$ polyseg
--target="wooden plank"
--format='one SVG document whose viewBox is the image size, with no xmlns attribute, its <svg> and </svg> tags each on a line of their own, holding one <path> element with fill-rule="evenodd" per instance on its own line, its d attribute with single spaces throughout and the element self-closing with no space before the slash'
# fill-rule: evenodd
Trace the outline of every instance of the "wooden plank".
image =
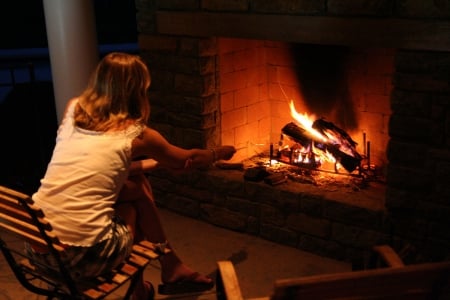
<svg viewBox="0 0 450 300">
<path fill-rule="evenodd" d="M 7 205 L 0 203 L 0 213 L 14 219 L 19 220 L 25 223 L 31 224 L 31 226 L 36 226 L 33 224 L 35 224 L 33 219 L 28 212 L 24 210 L 24 208 L 19 205 L 18 206 L 12 205 Z M 38 222 L 41 224 L 44 229 L 48 231 L 52 230 L 51 226 L 47 220 L 42 218 L 38 218 Z"/>
<path fill-rule="evenodd" d="M 120 267 L 120 271 L 130 276 L 134 275 L 138 270 L 138 268 L 126 263 Z"/>
<path fill-rule="evenodd" d="M 5 229 L 14 234 L 20 238 L 25 240 L 31 243 L 32 244 L 34 243 L 38 245 L 38 246 L 45 247 L 47 246 L 47 243 L 39 236 L 41 235 L 36 235 L 16 228 L 12 226 L 5 223 L 0 222 L 0 227 L 4 228 Z M 64 248 L 56 244 L 53 244 L 55 249 L 58 251 L 64 251 Z"/>
<path fill-rule="evenodd" d="M 145 247 L 143 247 L 139 245 L 133 245 L 133 251 L 137 253 L 142 256 L 146 257 L 150 259 L 156 259 L 160 256 L 157 254 L 153 251 Z"/>
<path fill-rule="evenodd" d="M 398 255 L 390 246 L 386 245 L 379 245 L 381 246 L 377 246 L 373 247 L 373 249 L 383 260 L 389 267 L 404 267 L 405 265 L 402 260 Z"/>
<path fill-rule="evenodd" d="M 128 261 L 134 265 L 141 267 L 143 267 L 147 265 L 150 261 L 148 259 L 134 253 L 131 253 L 130 258 L 129 256 Z"/>
<path fill-rule="evenodd" d="M 431 295 L 432 292 L 438 292 L 437 288 L 450 288 L 450 262 L 444 262 L 440 263 L 433 263 L 412 265 L 401 268 L 385 268 L 342 273 L 330 274 L 287 279 L 276 280 L 275 285 L 273 299 L 291 299 L 288 297 L 302 297 L 314 299 L 333 299 L 339 296 L 343 298 L 354 297 L 358 299 L 368 299 L 370 295 L 374 299 L 383 299 L 388 296 L 405 297 L 410 297 L 420 295 Z"/>
<path fill-rule="evenodd" d="M 243 298 L 238 280 L 234 267 L 231 261 L 219 261 L 217 262 L 219 274 L 221 282 L 223 287 L 225 295 L 225 299 L 230 300 L 243 300 Z"/>
<path fill-rule="evenodd" d="M 182 12 L 160 11 L 156 13 L 157 32 L 161 34 L 202 37 L 223 37 L 255 39 L 317 44 L 368 47 L 395 48 L 425 50 L 450 51 L 450 21 L 442 19 L 432 20 L 419 20 L 392 18 L 369 18 L 321 16 L 281 15 L 196 12 Z"/>
<path fill-rule="evenodd" d="M 100 291 L 98 291 L 94 289 L 90 289 L 85 291 L 84 290 L 84 295 L 90 299 L 94 300 L 99 299 L 104 296 L 104 293 Z"/>
</svg>

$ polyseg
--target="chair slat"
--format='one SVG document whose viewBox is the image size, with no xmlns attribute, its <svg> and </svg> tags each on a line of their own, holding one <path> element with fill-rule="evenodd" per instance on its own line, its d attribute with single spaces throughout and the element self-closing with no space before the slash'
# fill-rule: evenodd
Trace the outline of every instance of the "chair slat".
<svg viewBox="0 0 450 300">
<path fill-rule="evenodd" d="M 40 236 L 31 234 L 27 232 L 16 228 L 10 225 L 0 222 L 0 227 L 4 228 L 18 237 L 30 243 L 31 244 L 36 244 L 39 246 L 43 247 L 47 247 L 48 245 L 46 241 L 42 238 Z M 63 247 L 57 244 L 52 245 L 54 246 L 55 250 L 60 251 L 64 251 Z"/>
<path fill-rule="evenodd" d="M 25 208 L 20 202 L 21 200 L 27 203 L 28 207 L 33 211 L 34 215 L 38 218 L 44 218 L 44 214 L 42 210 L 33 204 L 34 203 L 31 198 L 27 197 L 11 197 L 11 194 L 7 194 L 4 188 L 0 188 L 0 208 L 6 210 L 9 208 L 12 212 L 18 213 L 17 217 L 20 218 L 25 218 L 22 220 L 32 219 L 28 213 Z M 48 221 L 46 220 L 40 222 L 48 227 Z M 18 212 L 23 212 L 19 214 Z"/>
<path fill-rule="evenodd" d="M 38 227 L 31 221 L 33 220 L 23 221 L 14 217 L 0 212 L 0 224 L 4 223 L 9 224 L 14 227 L 16 233 L 25 237 L 33 236 L 38 238 L 42 238 L 41 234 Z M 46 232 L 49 237 L 54 243 L 59 243 L 59 241 L 55 235 L 50 231 Z"/>
</svg>

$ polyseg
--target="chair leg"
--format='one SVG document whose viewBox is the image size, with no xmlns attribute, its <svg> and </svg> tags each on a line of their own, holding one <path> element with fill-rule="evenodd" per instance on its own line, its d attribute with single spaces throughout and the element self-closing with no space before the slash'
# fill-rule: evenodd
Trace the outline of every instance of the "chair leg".
<svg viewBox="0 0 450 300">
<path fill-rule="evenodd" d="M 142 278 L 144 270 L 145 269 L 142 269 L 138 271 L 138 272 L 130 281 L 129 286 L 123 300 L 129 300 L 131 297 L 134 291 L 137 284 Z"/>
</svg>

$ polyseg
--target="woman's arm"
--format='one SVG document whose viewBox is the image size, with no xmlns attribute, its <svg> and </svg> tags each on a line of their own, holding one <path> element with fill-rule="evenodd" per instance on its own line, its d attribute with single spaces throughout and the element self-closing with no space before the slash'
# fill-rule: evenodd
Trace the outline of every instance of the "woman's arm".
<svg viewBox="0 0 450 300">
<path fill-rule="evenodd" d="M 201 149 L 197 148 L 191 149 L 184 149 L 171 144 L 158 132 L 147 127 L 144 130 L 142 135 L 133 141 L 133 157 L 141 156 L 150 157 L 157 161 L 160 166 L 174 169 L 193 168 L 207 168 L 213 163 L 218 160 L 230 160 L 236 151 L 233 146 L 220 146 L 213 149 Z"/>
</svg>

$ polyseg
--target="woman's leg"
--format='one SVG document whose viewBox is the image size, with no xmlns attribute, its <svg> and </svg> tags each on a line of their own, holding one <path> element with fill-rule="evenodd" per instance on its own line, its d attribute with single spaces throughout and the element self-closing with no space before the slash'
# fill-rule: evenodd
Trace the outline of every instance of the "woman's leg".
<svg viewBox="0 0 450 300">
<path fill-rule="evenodd" d="M 150 184 L 144 174 L 141 174 L 130 177 L 127 181 L 120 194 L 120 202 L 124 201 L 127 202 L 131 201 L 136 209 L 136 231 L 140 231 L 145 238 L 151 242 L 156 243 L 165 243 L 167 240 L 155 202 Z M 182 262 L 173 248 L 171 252 L 162 256 L 160 260 L 161 268 L 161 279 L 163 283 L 176 282 L 188 278 L 192 281 L 199 283 L 211 283 L 212 279 L 206 276 L 198 274 Z"/>
<path fill-rule="evenodd" d="M 127 226 L 130 233 L 132 234 L 134 243 L 138 239 L 139 234 L 137 233 L 136 226 L 137 213 L 134 204 L 131 202 L 122 202 L 115 206 L 115 211 L 118 216 L 122 219 Z M 137 283 L 132 296 L 132 300 L 149 299 L 148 295 L 149 291 L 142 274 L 140 279 Z"/>
</svg>

